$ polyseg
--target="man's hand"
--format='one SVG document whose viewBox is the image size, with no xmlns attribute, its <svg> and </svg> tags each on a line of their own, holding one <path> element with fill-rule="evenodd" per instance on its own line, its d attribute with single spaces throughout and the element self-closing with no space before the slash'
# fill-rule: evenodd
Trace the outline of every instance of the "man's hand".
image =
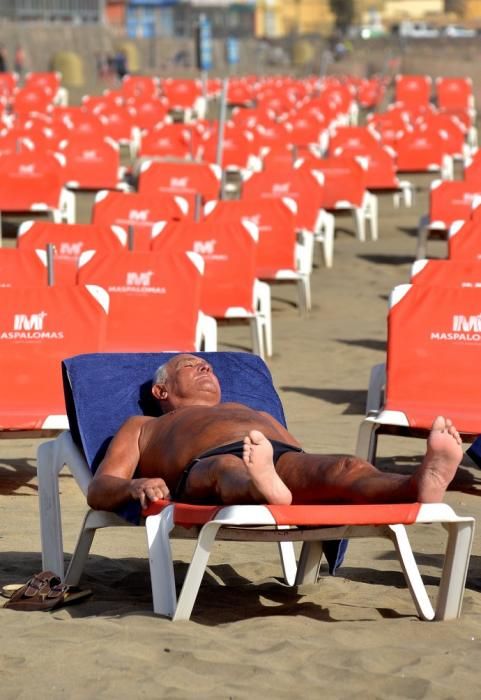
<svg viewBox="0 0 481 700">
<path fill-rule="evenodd" d="M 165 482 L 162 478 L 140 478 L 131 480 L 130 493 L 131 498 L 139 500 L 142 508 L 146 508 L 151 502 L 163 499 L 168 499 L 170 496 L 170 492 Z"/>
</svg>

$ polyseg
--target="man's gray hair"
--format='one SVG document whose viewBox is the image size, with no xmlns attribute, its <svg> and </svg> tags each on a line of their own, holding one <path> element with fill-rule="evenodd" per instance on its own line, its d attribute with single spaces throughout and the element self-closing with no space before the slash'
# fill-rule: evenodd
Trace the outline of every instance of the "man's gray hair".
<svg viewBox="0 0 481 700">
<path fill-rule="evenodd" d="M 167 379 L 168 375 L 168 366 L 169 362 L 167 361 L 158 367 L 154 375 L 153 382 L 155 384 L 164 384 Z"/>
</svg>

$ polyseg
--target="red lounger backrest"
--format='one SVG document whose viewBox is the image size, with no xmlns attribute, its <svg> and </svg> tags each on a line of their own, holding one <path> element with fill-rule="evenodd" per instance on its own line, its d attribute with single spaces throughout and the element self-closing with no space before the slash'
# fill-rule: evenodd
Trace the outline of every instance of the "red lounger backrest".
<svg viewBox="0 0 481 700">
<path fill-rule="evenodd" d="M 216 172 L 216 168 L 212 165 L 193 163 L 166 163 L 147 161 L 141 167 L 138 185 L 138 191 L 147 194 L 167 193 L 186 197 L 193 206 L 196 194 L 200 194 L 205 201 L 217 198 L 220 188 L 220 179 Z"/>
<path fill-rule="evenodd" d="M 395 290 L 401 298 L 390 308 L 388 322 L 387 378 L 385 409 L 405 413 L 411 427 L 429 428 L 436 414 L 450 417 L 461 432 L 481 433 L 481 374 L 477 370 L 481 345 L 481 289 L 470 288 L 438 287 L 423 285 L 403 285 Z"/>
<path fill-rule="evenodd" d="M 312 158 L 305 161 L 301 167 L 302 170 L 315 170 L 324 174 L 323 208 L 333 208 L 340 202 L 348 202 L 355 207 L 361 206 L 366 189 L 366 173 L 363 167 L 352 156 L 338 156 L 318 159 Z"/>
<path fill-rule="evenodd" d="M 393 146 L 396 152 L 398 170 L 403 171 L 418 171 L 423 172 L 432 169 L 439 169 L 442 164 L 446 149 L 445 144 L 442 138 L 439 134 L 432 132 L 424 132 L 419 130 L 412 132 L 406 132 Z"/>
<path fill-rule="evenodd" d="M 264 278 L 269 279 L 275 277 L 275 273 L 280 270 L 296 270 L 295 255 L 296 237 L 295 214 L 282 199 L 269 200 L 265 199 L 243 199 L 241 200 L 221 200 L 212 204 L 216 207 L 207 215 L 207 220 L 220 224 L 231 221 L 250 221 L 258 228 L 259 236 L 256 255 L 256 275 L 259 279 Z"/>
<path fill-rule="evenodd" d="M 436 94 L 438 107 L 441 109 L 461 109 L 466 110 L 474 106 L 473 88 L 472 80 L 467 77 L 463 78 L 457 77 L 440 77 L 436 79 Z"/>
<path fill-rule="evenodd" d="M 38 220 L 23 223 L 20 229 L 17 241 L 19 249 L 24 250 L 39 249 L 44 250 L 49 243 L 54 245 L 53 265 L 54 269 L 54 284 L 76 284 L 76 278 L 79 258 L 84 250 L 121 250 L 126 244 L 126 233 L 107 225 L 87 224 L 63 224 Z"/>
<path fill-rule="evenodd" d="M 319 211 L 323 205 L 324 188 L 308 170 L 283 166 L 278 167 L 274 163 L 271 168 L 255 174 L 244 183 L 242 190 L 242 199 L 275 198 L 291 198 L 296 202 L 298 209 L 296 219 L 297 227 L 310 230 L 314 229 Z"/>
<path fill-rule="evenodd" d="M 117 224 L 127 231 L 132 226 L 135 250 L 150 250 L 150 241 L 153 224 L 159 221 L 178 220 L 182 219 L 185 215 L 181 208 L 181 203 L 188 207 L 187 202 L 183 202 L 174 195 L 162 194 L 147 194 L 106 191 L 98 193 L 92 211 L 92 221 L 96 224 L 110 225 Z"/>
<path fill-rule="evenodd" d="M 39 429 L 46 426 L 48 416 L 65 415 L 65 409 L 61 370 L 61 362 L 64 358 L 82 353 L 103 351 L 109 297 L 104 290 L 94 287 L 18 287 L 0 288 L 0 430 Z"/>
<path fill-rule="evenodd" d="M 58 208 L 60 195 L 65 179 L 64 165 L 51 153 L 39 153 L 35 151 L 21 151 L 23 152 L 8 155 L 0 159 L 0 210 L 7 211 L 15 211 L 30 210 L 34 204 L 42 203 L 50 207 Z"/>
<path fill-rule="evenodd" d="M 0 248 L 0 287 L 31 286 L 47 286 L 48 282 L 47 265 L 46 267 L 47 257 L 46 251 L 38 250 L 21 250 L 13 248 Z"/>
<path fill-rule="evenodd" d="M 432 85 L 432 79 L 426 75 L 397 75 L 395 79 L 395 101 L 408 106 L 412 106 L 427 105 L 430 100 Z"/>
<path fill-rule="evenodd" d="M 73 186 L 80 188 L 92 189 L 115 188 L 119 180 L 120 157 L 118 148 L 113 141 L 101 138 L 74 139 L 68 142 L 63 150 L 66 160 L 65 168 L 67 181 Z"/>
<path fill-rule="evenodd" d="M 196 262 L 183 252 L 169 254 L 146 252 L 133 252 L 126 250 L 113 253 L 87 253 L 82 256 L 78 276 L 79 284 L 89 283 L 101 285 L 109 292 L 110 304 L 106 344 L 106 351 L 127 351 L 131 352 L 165 350 L 194 351 L 195 347 L 195 335 L 199 309 L 201 283 L 202 277 Z"/>
<path fill-rule="evenodd" d="M 201 310 L 207 314 L 220 318 L 229 314 L 229 309 L 241 308 L 253 314 L 253 288 L 255 277 L 255 269 L 256 243 L 241 222 L 226 222 L 220 227 L 213 221 L 204 221 L 197 223 L 185 220 L 181 222 L 167 223 L 163 230 L 152 242 L 152 249 L 164 255 L 168 251 L 185 251 L 190 250 L 201 255 L 205 263 L 205 270 L 201 298 Z"/>
<path fill-rule="evenodd" d="M 461 181 L 437 181 L 431 185 L 430 194 L 430 210 L 429 215 L 431 223 L 436 222 L 442 222 L 447 229 L 455 220 L 468 219 L 471 215 L 473 199 L 481 196 L 481 182 L 478 184 Z"/>
</svg>

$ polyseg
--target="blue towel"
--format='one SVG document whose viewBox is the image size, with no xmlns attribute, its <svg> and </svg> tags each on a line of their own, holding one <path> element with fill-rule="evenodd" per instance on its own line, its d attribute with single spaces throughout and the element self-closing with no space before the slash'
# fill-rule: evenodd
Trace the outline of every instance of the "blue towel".
<svg viewBox="0 0 481 700">
<path fill-rule="evenodd" d="M 160 415 L 160 408 L 151 395 L 152 379 L 157 368 L 178 353 L 164 352 L 160 353 L 97 353 L 80 355 L 64 360 L 62 367 L 67 414 L 73 439 L 84 455 L 93 474 L 97 468 L 113 436 L 127 419 L 134 415 Z M 254 409 L 268 412 L 284 426 L 286 422 L 282 404 L 273 384 L 271 374 L 265 363 L 258 356 L 247 353 L 226 352 L 194 353 L 206 358 L 212 365 L 221 387 L 222 401 L 242 403 Z M 345 549 L 345 543 L 325 543 L 325 549 L 331 572 L 341 563 Z M 119 514 L 130 522 L 138 523 L 140 516 L 140 504 L 136 501 L 119 510 Z"/>
</svg>

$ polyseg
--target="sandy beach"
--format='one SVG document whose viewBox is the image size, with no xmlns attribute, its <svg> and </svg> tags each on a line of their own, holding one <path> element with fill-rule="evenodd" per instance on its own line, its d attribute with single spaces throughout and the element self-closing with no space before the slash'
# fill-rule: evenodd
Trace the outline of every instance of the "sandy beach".
<svg viewBox="0 0 481 700">
<path fill-rule="evenodd" d="M 468 576 L 462 616 L 459 621 L 428 623 L 419 620 L 390 544 L 376 540 L 351 541 L 344 564 L 336 577 L 324 576 L 319 584 L 293 589 L 282 584 L 276 545 L 220 543 L 216 548 L 190 622 L 175 623 L 153 616 L 144 529 L 98 532 L 82 581 L 94 594 L 85 602 L 50 613 L 0 610 L 0 696 L 2 700 L 80 698 L 314 698 L 328 692 L 330 698 L 478 698 L 481 643 L 481 538 L 477 532 Z M 351 217 L 338 218 L 333 269 L 316 266 L 312 279 L 314 309 L 307 317 L 300 316 L 295 305 L 296 291 L 290 284 L 273 287 L 274 356 L 268 363 L 285 409 L 289 428 L 310 452 L 352 452 L 363 413 L 370 369 L 385 358 L 387 296 L 394 285 L 407 282 L 416 244 L 415 231 L 419 216 L 427 211 L 427 177 L 416 177 L 417 195 L 413 209 L 394 209 L 390 196 L 380 198 L 379 241 L 358 242 Z M 39 440 L 0 440 L 0 585 L 24 581 L 41 569 L 35 454 Z M 410 528 L 412 546 L 430 591 L 438 586 L 443 534 L 437 526 Z M 466 457 L 445 500 L 460 514 L 480 515 L 481 473 Z M 382 437 L 379 446 L 379 467 L 404 473 L 417 464 L 425 448 L 420 439 Z M 72 551 L 86 502 L 68 472 L 60 478 L 66 558 Z M 219 350 L 249 350 L 248 327 L 227 326 L 219 328 Z M 191 543 L 176 541 L 173 548 L 180 582 L 188 560 Z M 441 241 L 430 243 L 429 254 L 444 257 L 447 245 Z M 80 220 L 88 221 L 90 201 L 83 199 Z"/>
</svg>

